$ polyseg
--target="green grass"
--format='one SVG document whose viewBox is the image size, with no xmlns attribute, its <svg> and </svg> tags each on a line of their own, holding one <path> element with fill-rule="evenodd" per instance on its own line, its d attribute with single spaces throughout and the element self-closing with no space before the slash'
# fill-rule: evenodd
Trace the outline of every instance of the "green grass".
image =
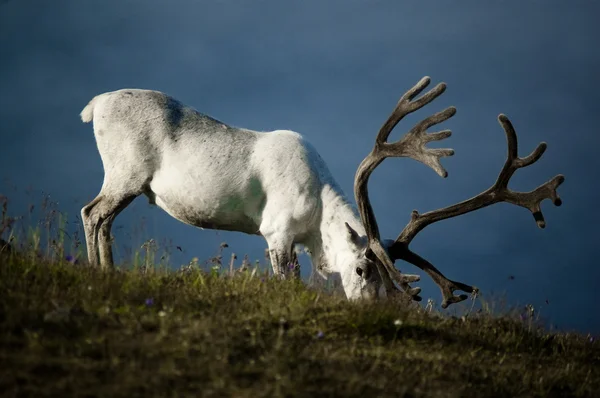
<svg viewBox="0 0 600 398">
<path fill-rule="evenodd" d="M 551 333 L 540 328 L 530 315 L 521 320 L 517 312 L 491 310 L 497 303 L 480 301 L 476 312 L 469 302 L 463 317 L 452 317 L 452 311 L 427 311 L 418 305 L 387 301 L 375 303 L 348 302 L 333 286 L 307 288 L 302 282 L 270 279 L 245 260 L 247 271 L 228 275 L 229 261 L 222 258 L 223 244 L 215 257 L 201 264 L 197 258 L 181 271 L 167 271 L 169 252 L 161 255 L 155 242 L 149 240 L 131 254 L 132 269 L 105 271 L 63 261 L 67 254 L 79 259 L 84 251 L 79 223 L 67 223 L 67 219 L 46 196 L 39 207 L 42 219 L 36 223 L 33 204 L 25 217 L 9 217 L 6 197 L 0 196 L 0 235 L 18 249 L 9 253 L 7 242 L 0 240 L 0 396 L 15 397 L 74 396 L 133 397 L 229 396 L 240 397 L 342 396 L 371 397 L 486 397 L 493 396 L 530 397 L 597 396 L 600 389 L 600 342 L 581 334 Z"/>
<path fill-rule="evenodd" d="M 229 276 L 193 268 L 187 271 L 139 270 L 100 271 L 86 266 L 44 261 L 25 256 L 1 255 L 0 260 L 0 395 L 7 396 L 199 397 L 289 397 L 293 396 L 396 397 L 509 396 L 513 397 L 594 396 L 600 391 L 600 344 L 583 335 L 548 333 L 508 315 L 472 314 L 464 318 L 454 318 L 396 302 L 352 303 L 335 294 L 308 288 L 299 282 L 276 280 L 248 272 Z"/>
</svg>

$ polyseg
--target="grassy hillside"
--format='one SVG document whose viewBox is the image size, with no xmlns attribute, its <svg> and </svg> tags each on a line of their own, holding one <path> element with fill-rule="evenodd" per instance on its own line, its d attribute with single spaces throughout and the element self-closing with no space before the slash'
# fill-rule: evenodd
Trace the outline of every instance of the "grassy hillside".
<svg viewBox="0 0 600 398">
<path fill-rule="evenodd" d="M 0 395 L 9 397 L 16 396 L 195 397 L 200 396 L 269 397 L 290 396 L 399 397 L 511 396 L 515 397 L 594 396 L 600 391 L 600 345 L 588 336 L 546 333 L 515 317 L 500 317 L 482 313 L 455 318 L 396 303 L 350 303 L 337 295 L 309 289 L 299 282 L 279 281 L 248 271 L 231 276 L 191 267 L 184 271 L 135 270 L 104 272 L 69 263 L 46 263 L 41 259 L 0 254 Z"/>
</svg>

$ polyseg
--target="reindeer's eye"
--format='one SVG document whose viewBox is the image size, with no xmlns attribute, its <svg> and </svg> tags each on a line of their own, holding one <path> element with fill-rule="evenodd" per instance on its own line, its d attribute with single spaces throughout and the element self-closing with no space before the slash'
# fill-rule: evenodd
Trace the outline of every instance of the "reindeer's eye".
<svg viewBox="0 0 600 398">
<path fill-rule="evenodd" d="M 363 269 L 361 267 L 357 267 L 356 270 L 356 272 L 361 278 L 363 274 Z"/>
</svg>

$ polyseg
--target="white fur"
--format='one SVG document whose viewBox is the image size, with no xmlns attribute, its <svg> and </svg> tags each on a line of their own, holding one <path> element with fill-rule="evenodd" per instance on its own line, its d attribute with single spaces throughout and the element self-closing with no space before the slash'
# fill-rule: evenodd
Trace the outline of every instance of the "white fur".
<svg viewBox="0 0 600 398">
<path fill-rule="evenodd" d="M 262 235 L 268 243 L 273 269 L 276 274 L 286 275 L 294 244 L 303 244 L 312 258 L 313 270 L 322 274 L 339 273 L 348 299 L 377 295 L 379 280 L 374 265 L 364 255 L 366 245 L 365 232 L 356 211 L 344 195 L 317 151 L 296 132 L 280 130 L 265 133 L 232 127 L 206 116 L 160 92 L 130 89 L 105 93 L 93 98 L 80 114 L 84 122 L 93 122 L 95 136 L 105 171 L 105 176 L 101 191 L 96 199 L 82 209 L 89 259 L 92 264 L 111 265 L 110 229 L 114 217 L 136 197 L 143 194 L 176 219 L 198 227 L 242 232 Z M 346 222 L 359 234 L 354 236 L 346 227 Z M 364 271 L 362 278 L 356 273 L 357 266 Z"/>
</svg>

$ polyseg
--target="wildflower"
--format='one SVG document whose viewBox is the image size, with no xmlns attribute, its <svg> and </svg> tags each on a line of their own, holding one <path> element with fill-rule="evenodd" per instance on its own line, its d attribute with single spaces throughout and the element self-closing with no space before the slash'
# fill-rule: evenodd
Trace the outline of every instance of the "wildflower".
<svg viewBox="0 0 600 398">
<path fill-rule="evenodd" d="M 164 317 L 168 314 L 166 312 L 161 310 L 161 311 L 158 312 L 158 316 L 160 317 Z"/>
<path fill-rule="evenodd" d="M 470 299 L 474 301 L 476 299 L 479 297 L 479 290 L 477 288 L 473 289 L 473 290 L 470 295 Z"/>
<path fill-rule="evenodd" d="M 145 301 L 145 305 L 147 306 L 151 306 L 155 303 L 154 302 L 153 298 L 147 298 Z"/>
<path fill-rule="evenodd" d="M 319 330 L 316 335 L 317 340 L 318 339 L 322 339 L 324 337 L 324 333 L 320 330 Z"/>
<path fill-rule="evenodd" d="M 397 319 L 394 321 L 394 325 L 397 327 L 398 327 L 402 326 L 403 322 L 401 321 L 403 320 Z"/>
<path fill-rule="evenodd" d="M 433 299 L 429 298 L 426 305 L 425 310 L 426 311 L 432 312 L 434 305 L 435 304 Z"/>
<path fill-rule="evenodd" d="M 140 249 L 144 249 L 148 251 L 156 249 L 157 245 L 154 239 L 149 239 L 141 245 Z"/>
<path fill-rule="evenodd" d="M 75 257 L 71 255 L 67 255 L 65 258 L 66 261 L 72 264 L 77 264 L 77 259 Z"/>
<path fill-rule="evenodd" d="M 533 306 L 534 305 L 528 304 L 526 307 L 526 309 L 530 317 L 533 317 L 535 310 Z"/>
</svg>

